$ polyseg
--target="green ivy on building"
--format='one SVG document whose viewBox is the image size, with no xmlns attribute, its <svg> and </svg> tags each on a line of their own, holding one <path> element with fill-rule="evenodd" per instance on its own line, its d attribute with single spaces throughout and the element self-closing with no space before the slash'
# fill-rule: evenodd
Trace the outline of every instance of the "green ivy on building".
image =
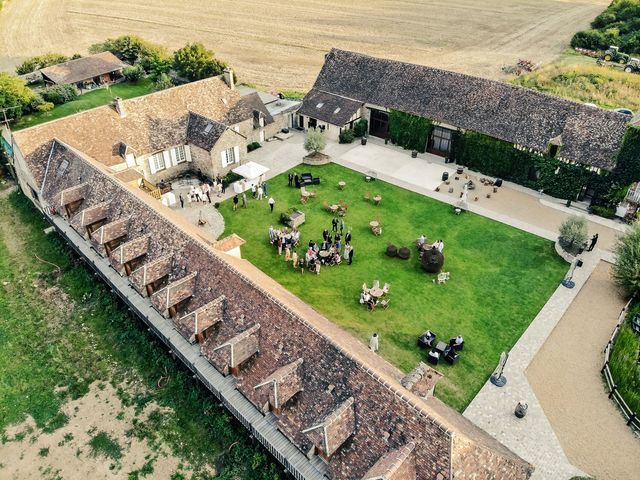
<svg viewBox="0 0 640 480">
<path fill-rule="evenodd" d="M 416 150 L 422 153 L 426 151 L 427 142 L 432 131 L 433 127 L 433 122 L 426 118 L 394 110 L 389 111 L 389 135 L 391 142 L 406 149 Z"/>
</svg>

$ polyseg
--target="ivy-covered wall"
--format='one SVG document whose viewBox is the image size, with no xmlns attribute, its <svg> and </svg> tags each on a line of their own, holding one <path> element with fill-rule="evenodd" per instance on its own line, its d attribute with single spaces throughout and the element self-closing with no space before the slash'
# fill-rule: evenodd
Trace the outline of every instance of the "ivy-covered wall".
<svg viewBox="0 0 640 480">
<path fill-rule="evenodd" d="M 602 177 L 580 165 L 570 164 L 548 156 L 524 150 L 516 149 L 512 144 L 468 130 L 465 134 L 458 132 L 453 136 L 451 157 L 458 163 L 486 175 L 502 178 L 536 190 L 542 190 L 547 194 L 560 198 L 574 200 L 585 186 L 592 186 L 601 189 Z"/>
<path fill-rule="evenodd" d="M 428 119 L 418 116 L 394 110 L 389 111 L 389 135 L 391 142 L 406 149 L 416 150 L 422 153 L 426 151 L 427 142 L 433 129 L 433 123 Z"/>
<path fill-rule="evenodd" d="M 613 172 L 613 180 L 620 186 L 627 186 L 636 181 L 640 181 L 640 127 L 628 126 L 621 149 L 618 154 L 616 161 L 616 166 Z"/>
</svg>

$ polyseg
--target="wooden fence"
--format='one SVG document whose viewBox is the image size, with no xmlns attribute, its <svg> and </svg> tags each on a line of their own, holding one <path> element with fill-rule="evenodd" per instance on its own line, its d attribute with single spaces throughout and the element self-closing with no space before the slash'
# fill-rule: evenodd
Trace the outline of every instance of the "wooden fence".
<svg viewBox="0 0 640 480">
<path fill-rule="evenodd" d="M 612 376 L 609 365 L 611 351 L 619 333 L 626 319 L 629 307 L 634 299 L 632 298 L 623 308 L 620 314 L 618 321 L 609 341 L 604 350 L 604 363 L 601 371 L 604 377 L 609 394 L 608 397 L 616 403 L 621 411 L 628 425 L 637 432 L 640 432 L 640 419 L 637 413 L 632 411 L 625 401 L 621 394 L 619 393 L 618 388 Z"/>
</svg>

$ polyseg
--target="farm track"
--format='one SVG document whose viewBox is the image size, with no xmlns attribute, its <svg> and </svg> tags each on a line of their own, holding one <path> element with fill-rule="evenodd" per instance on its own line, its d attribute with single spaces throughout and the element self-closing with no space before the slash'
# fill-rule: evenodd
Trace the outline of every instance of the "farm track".
<svg viewBox="0 0 640 480">
<path fill-rule="evenodd" d="M 499 0 L 406 1 L 374 0 L 366 3 L 335 0 L 320 2 L 261 0 L 219 1 L 214 5 L 206 0 L 191 0 L 188 10 L 178 3 L 165 0 L 150 0 L 136 4 L 125 0 L 13 0 L 6 5 L 0 16 L 0 70 L 10 71 L 25 57 L 52 51 L 67 53 L 85 53 L 89 45 L 121 34 L 132 33 L 175 49 L 190 41 L 201 41 L 234 66 L 242 80 L 270 87 L 307 89 L 311 86 L 322 63 L 324 54 L 331 46 L 498 79 L 503 64 L 513 64 L 521 57 L 539 63 L 549 62 L 562 52 L 574 32 L 585 27 L 607 4 L 609 0 L 513 0 L 506 2 Z"/>
</svg>

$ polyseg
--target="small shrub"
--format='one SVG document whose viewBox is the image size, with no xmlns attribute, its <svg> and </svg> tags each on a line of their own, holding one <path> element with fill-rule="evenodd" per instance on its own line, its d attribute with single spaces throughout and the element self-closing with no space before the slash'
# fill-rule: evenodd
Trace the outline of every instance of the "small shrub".
<svg viewBox="0 0 640 480">
<path fill-rule="evenodd" d="M 615 210 L 613 207 L 599 206 L 592 206 L 591 209 L 592 213 L 601 217 L 610 219 L 615 217 Z"/>
<path fill-rule="evenodd" d="M 355 134 L 353 129 L 346 129 L 341 132 L 339 136 L 339 143 L 345 144 L 352 143 L 355 137 Z"/>
<path fill-rule="evenodd" d="M 630 296 L 637 293 L 640 289 L 640 223 L 634 223 L 629 231 L 620 237 L 618 239 L 614 248 L 614 252 L 616 255 L 616 262 L 613 269 L 613 276 L 617 284 Z"/>
<path fill-rule="evenodd" d="M 247 151 L 250 152 L 255 150 L 259 148 L 261 148 L 261 146 L 259 142 L 253 142 L 247 145 Z"/>
<path fill-rule="evenodd" d="M 39 112 L 47 112 L 52 110 L 55 106 L 52 102 L 44 102 L 36 107 L 36 110 Z"/>
<path fill-rule="evenodd" d="M 215 202 L 214 204 L 214 208 L 218 209 L 220 207 L 220 203 L 219 202 Z"/>
<path fill-rule="evenodd" d="M 367 133 L 368 129 L 368 121 L 365 119 L 361 119 L 356 122 L 353 127 L 354 136 L 357 138 L 363 137 Z"/>
<path fill-rule="evenodd" d="M 444 261 L 444 257 L 441 252 L 436 249 L 429 249 L 424 251 L 421 258 L 421 265 L 423 269 L 428 273 L 439 273 L 443 267 Z"/>
<path fill-rule="evenodd" d="M 398 253 L 397 247 L 396 246 L 392 244 L 388 244 L 386 251 L 386 255 L 390 257 L 395 257 Z"/>
<path fill-rule="evenodd" d="M 57 85 L 50 87 L 46 89 L 42 92 L 42 96 L 45 102 L 49 102 L 53 103 L 57 105 L 63 104 L 74 100 L 78 98 L 79 94 L 77 89 L 74 85 L 70 85 Z"/>
<path fill-rule="evenodd" d="M 398 251 L 398 257 L 401 259 L 406 260 L 410 258 L 411 254 L 411 252 L 409 248 L 407 247 L 401 247 Z"/>
<path fill-rule="evenodd" d="M 576 215 L 571 215 L 562 223 L 559 229 L 559 237 L 558 239 L 561 247 L 568 252 L 577 252 L 587 240 L 587 223 L 584 218 Z"/>
<path fill-rule="evenodd" d="M 222 180 L 223 184 L 226 188 L 233 183 L 237 181 L 242 179 L 243 177 L 240 175 L 230 171 L 230 172 L 226 174 L 226 175 Z"/>
<path fill-rule="evenodd" d="M 136 83 L 143 77 L 144 73 L 144 69 L 139 65 L 128 66 L 128 67 L 124 68 L 123 73 L 124 76 L 127 81 L 132 83 Z"/>
<path fill-rule="evenodd" d="M 50 448 L 49 450 L 48 446 L 47 448 L 41 448 L 38 453 L 40 455 L 38 456 L 44 457 L 48 456 Z"/>
<path fill-rule="evenodd" d="M 162 90 L 170 88 L 174 85 L 170 77 L 166 73 L 162 73 L 157 76 L 157 77 L 154 83 L 154 86 L 155 90 Z"/>
<path fill-rule="evenodd" d="M 115 460 L 119 460 L 122 456 L 121 446 L 105 432 L 100 432 L 89 441 L 89 445 L 92 451 L 91 456 L 95 457 L 100 455 Z"/>
<path fill-rule="evenodd" d="M 321 152 L 326 146 L 326 139 L 322 133 L 318 130 L 314 129 L 310 129 L 307 133 L 304 144 L 304 147 L 307 152 L 315 154 Z"/>
</svg>

